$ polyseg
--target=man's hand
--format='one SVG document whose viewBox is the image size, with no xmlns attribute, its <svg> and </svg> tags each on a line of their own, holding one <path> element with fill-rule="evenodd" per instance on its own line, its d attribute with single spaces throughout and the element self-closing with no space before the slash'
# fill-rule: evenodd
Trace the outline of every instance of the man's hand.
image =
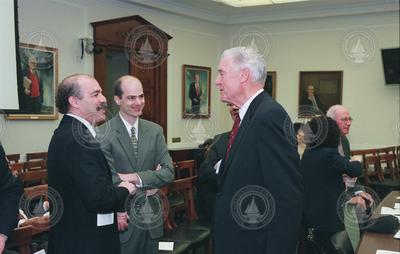
<svg viewBox="0 0 400 254">
<path fill-rule="evenodd" d="M 366 209 L 369 207 L 371 207 L 374 202 L 373 198 L 372 197 L 369 193 L 364 192 L 360 192 L 356 195 L 358 196 L 352 197 L 349 201 L 349 203 L 360 206 L 361 207 L 365 210 Z"/>
<path fill-rule="evenodd" d="M 134 173 L 122 174 L 118 173 L 119 176 L 122 181 L 128 182 L 132 183 L 136 185 L 140 185 L 140 182 L 138 174 Z"/>
<path fill-rule="evenodd" d="M 365 211 L 366 207 L 366 203 L 365 201 L 362 197 L 358 196 L 354 196 L 356 197 L 352 197 L 348 202 L 348 203 L 358 206 L 362 207 Z"/>
<path fill-rule="evenodd" d="M 134 185 L 131 183 L 124 181 L 122 182 L 117 186 L 122 187 L 123 187 L 127 189 L 129 192 L 129 194 L 131 194 L 136 191 L 136 189 L 135 185 Z"/>
<path fill-rule="evenodd" d="M 5 243 L 7 239 L 7 236 L 0 233 L 0 254 L 3 253 L 5 247 Z"/>
<path fill-rule="evenodd" d="M 128 227 L 128 217 L 127 212 L 123 212 L 123 213 L 118 212 L 117 215 L 117 219 L 118 229 L 119 231 L 123 231 L 127 229 Z"/>
</svg>

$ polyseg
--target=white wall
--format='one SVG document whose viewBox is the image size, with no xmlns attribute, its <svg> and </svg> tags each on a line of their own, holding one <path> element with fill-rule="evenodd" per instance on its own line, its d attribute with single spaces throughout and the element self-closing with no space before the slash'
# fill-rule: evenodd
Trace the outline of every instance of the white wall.
<svg viewBox="0 0 400 254">
<path fill-rule="evenodd" d="M 399 47 L 399 27 L 395 13 L 380 14 L 281 22 L 274 22 L 266 24 L 256 24 L 267 31 L 272 48 L 268 61 L 269 69 L 277 72 L 277 99 L 290 113 L 295 114 L 298 101 L 298 85 L 299 71 L 316 70 L 344 70 L 343 88 L 343 102 L 350 110 L 355 119 L 350 136 L 353 148 L 360 147 L 381 146 L 399 143 L 399 102 L 400 86 L 384 86 L 380 48 Z M 93 57 L 87 56 L 81 61 L 79 57 L 80 51 L 78 38 L 92 36 L 91 22 L 133 15 L 140 15 L 172 36 L 169 44 L 168 73 L 168 141 L 170 148 L 196 145 L 189 133 L 199 120 L 182 120 L 181 113 L 182 93 L 181 69 L 183 64 L 212 67 L 211 120 L 200 121 L 209 133 L 217 133 L 228 130 L 232 124 L 225 106 L 219 102 L 219 95 L 215 88 L 214 83 L 219 56 L 223 49 L 232 46 L 232 36 L 239 31 L 246 32 L 246 26 L 222 26 L 145 8 L 120 2 L 101 0 L 20 0 L 19 11 L 21 42 L 28 42 L 33 34 L 38 32 L 55 38 L 55 45 L 45 45 L 59 48 L 59 80 L 72 73 L 93 73 Z M 50 121 L 4 120 L 0 119 L 0 138 L 8 153 L 24 153 L 46 150 L 53 131 L 58 126 L 58 121 Z M 343 54 L 341 41 L 350 32 L 361 27 L 367 27 L 372 32 L 376 49 L 374 58 L 362 65 L 356 65 L 348 60 Z M 182 137 L 182 144 L 171 144 L 171 137 Z"/>
<path fill-rule="evenodd" d="M 267 35 L 262 39 L 269 40 L 266 44 L 271 46 L 271 52 L 267 58 L 268 70 L 277 71 L 277 101 L 281 103 L 291 116 L 297 117 L 297 111 L 299 88 L 299 71 L 343 71 L 343 93 L 342 102 L 349 110 L 354 119 L 349 136 L 353 149 L 376 147 L 381 147 L 400 143 L 400 85 L 385 85 L 382 62 L 380 52 L 381 48 L 399 47 L 399 15 L 397 11 L 392 13 L 347 16 L 278 22 L 229 27 L 224 36 L 224 45 L 230 46 L 237 41 L 237 32 L 257 35 L 257 31 L 264 30 Z M 360 31 L 362 36 L 368 34 L 370 41 L 362 40 L 366 52 L 374 57 L 364 59 L 364 63 L 357 64 L 345 55 L 344 44 L 349 35 L 357 35 Z M 256 43 L 262 51 L 262 43 Z M 349 45 L 353 45 L 351 39 Z"/>
</svg>

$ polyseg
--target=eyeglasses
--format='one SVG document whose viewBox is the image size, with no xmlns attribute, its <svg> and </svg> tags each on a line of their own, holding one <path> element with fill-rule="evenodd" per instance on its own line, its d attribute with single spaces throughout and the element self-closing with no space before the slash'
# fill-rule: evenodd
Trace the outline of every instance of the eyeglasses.
<svg viewBox="0 0 400 254">
<path fill-rule="evenodd" d="M 353 120 L 353 118 L 351 117 L 344 117 L 339 119 L 343 122 L 352 122 Z"/>
</svg>

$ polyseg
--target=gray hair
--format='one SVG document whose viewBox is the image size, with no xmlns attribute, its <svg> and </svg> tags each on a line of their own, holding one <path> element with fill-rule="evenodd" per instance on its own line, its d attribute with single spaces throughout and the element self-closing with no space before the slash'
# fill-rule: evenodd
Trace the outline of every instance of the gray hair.
<svg viewBox="0 0 400 254">
<path fill-rule="evenodd" d="M 337 115 L 337 111 L 342 108 L 344 108 L 344 106 L 339 104 L 338 104 L 331 106 L 328 110 L 326 114 L 326 116 L 331 118 L 335 120 L 336 120 Z"/>
<path fill-rule="evenodd" d="M 261 83 L 264 84 L 267 76 L 266 69 L 266 64 L 263 56 L 258 51 L 253 48 L 249 47 L 235 47 L 237 48 L 232 48 L 225 50 L 222 54 L 221 58 L 228 57 L 232 57 L 235 68 L 239 69 L 248 68 L 251 74 L 251 78 L 253 82 Z"/>
</svg>

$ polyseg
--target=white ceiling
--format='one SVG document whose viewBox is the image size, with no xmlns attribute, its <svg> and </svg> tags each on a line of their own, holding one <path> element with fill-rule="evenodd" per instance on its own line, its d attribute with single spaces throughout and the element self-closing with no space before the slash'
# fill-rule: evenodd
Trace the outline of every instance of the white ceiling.
<svg viewBox="0 0 400 254">
<path fill-rule="evenodd" d="M 304 2 L 300 2 L 276 5 L 270 5 L 238 8 L 226 5 L 209 0 L 118 0 L 125 2 L 136 4 L 160 10 L 179 15 L 187 16 L 220 24 L 239 24 L 272 21 L 298 19 L 322 17 L 348 15 L 394 11 L 399 11 L 399 0 L 312 0 Z"/>
</svg>

